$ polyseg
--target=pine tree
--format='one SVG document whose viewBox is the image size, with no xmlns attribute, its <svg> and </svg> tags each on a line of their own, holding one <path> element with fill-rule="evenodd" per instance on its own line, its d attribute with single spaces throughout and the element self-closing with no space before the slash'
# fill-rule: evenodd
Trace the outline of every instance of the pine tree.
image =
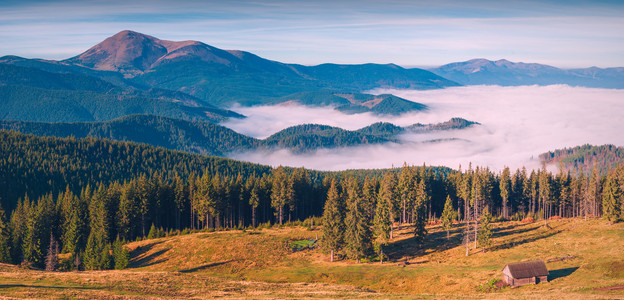
<svg viewBox="0 0 624 300">
<path fill-rule="evenodd" d="M 602 202 L 603 208 L 603 212 L 604 216 L 608 221 L 615 222 L 619 221 L 622 217 L 621 206 L 622 208 L 622 203 L 620 203 L 621 195 L 620 185 L 617 182 L 614 172 L 611 172 L 607 178 L 603 191 Z"/>
<path fill-rule="evenodd" d="M 357 180 L 355 177 L 350 177 L 347 181 L 347 209 L 345 221 L 346 229 L 346 250 L 349 257 L 355 259 L 359 262 L 361 258 L 365 257 L 370 251 L 372 247 L 371 239 L 372 239 L 370 220 L 366 215 L 366 211 L 362 201 L 361 190 Z"/>
<path fill-rule="evenodd" d="M 11 249 L 10 245 L 11 235 L 9 231 L 9 227 L 6 221 L 5 213 L 0 204 L 0 263 L 12 263 L 11 254 Z M 0 203 L 1 205 L 1 200 Z"/>
<path fill-rule="evenodd" d="M 157 230 L 154 224 L 152 223 L 148 234 L 147 239 L 154 239 L 159 237 L 158 231 Z"/>
<path fill-rule="evenodd" d="M 330 259 L 333 263 L 334 257 L 334 252 L 340 250 L 343 244 L 344 226 L 344 210 L 342 206 L 342 202 L 338 188 L 338 184 L 335 179 L 332 179 L 331 185 L 327 195 L 327 199 L 325 203 L 323 217 L 323 230 L 322 243 L 326 250 L 330 251 Z"/>
<path fill-rule="evenodd" d="M 510 192 L 510 187 L 511 183 L 510 178 L 510 171 L 509 167 L 505 167 L 500 177 L 500 185 L 499 183 L 500 190 L 500 194 L 502 198 L 502 214 L 503 218 L 508 218 L 508 203 Z"/>
<path fill-rule="evenodd" d="M 139 202 L 140 200 L 137 193 L 136 181 L 132 180 L 124 186 L 120 197 L 119 208 L 117 215 L 117 223 L 118 233 L 123 237 L 129 239 L 138 235 L 137 224 L 141 223 L 138 219 L 139 211 Z M 179 213 L 175 214 L 179 216 Z"/>
<path fill-rule="evenodd" d="M 489 211 L 489 209 L 487 205 L 482 212 L 481 217 L 481 221 L 478 238 L 478 244 L 482 247 L 484 251 L 489 247 L 491 243 L 492 234 L 491 227 L 491 219 L 492 217 Z"/>
<path fill-rule="evenodd" d="M 426 205 L 429 201 L 430 197 L 427 190 L 425 180 L 421 179 L 418 185 L 417 190 L 417 196 L 415 205 L 414 228 L 414 237 L 417 244 L 419 248 L 422 248 L 427 234 L 426 225 Z"/>
<path fill-rule="evenodd" d="M 401 223 L 408 223 L 408 212 L 412 207 L 416 200 L 416 190 L 415 185 L 416 179 L 416 175 L 413 167 L 408 166 L 405 163 L 400 174 L 397 187 L 401 200 Z"/>
<path fill-rule="evenodd" d="M 362 195 L 365 207 L 367 213 L 367 217 L 372 220 L 375 216 L 375 209 L 378 197 L 377 198 L 377 193 L 375 183 L 367 176 L 364 181 L 362 189 Z"/>
<path fill-rule="evenodd" d="M 285 169 L 280 165 L 275 171 L 273 175 L 272 189 L 271 196 L 271 206 L 275 209 L 275 213 L 277 221 L 282 226 L 284 218 L 284 213 L 285 205 L 291 201 L 292 193 L 292 187 L 290 179 L 289 181 Z"/>
<path fill-rule="evenodd" d="M 11 215 L 9 224 L 11 237 L 10 244 L 11 246 L 10 251 L 12 260 L 14 264 L 18 264 L 24 261 L 24 249 L 25 243 L 24 243 L 27 233 L 28 214 L 27 213 L 30 209 L 30 202 L 27 196 L 25 199 L 18 202 L 16 207 Z"/>
<path fill-rule="evenodd" d="M 384 205 L 387 205 L 388 209 L 388 221 L 390 224 L 390 235 L 389 239 L 393 239 L 393 229 L 392 224 L 394 221 L 394 212 L 396 196 L 396 180 L 395 175 L 391 172 L 387 172 L 384 176 L 382 180 L 378 195 L 378 197 L 383 198 Z"/>
<path fill-rule="evenodd" d="M 469 202 L 472 196 L 471 194 L 472 178 L 472 169 L 470 164 L 470 168 L 461 176 L 461 181 L 460 186 L 458 192 L 459 197 L 463 200 L 464 208 L 464 220 L 467 227 L 470 221 L 469 215 L 471 215 L 470 210 L 470 204 Z"/>
<path fill-rule="evenodd" d="M 104 270 L 108 270 L 112 269 L 114 265 L 113 256 L 111 255 L 112 249 L 111 244 L 105 244 L 103 248 L 102 247 L 102 252 L 100 256 L 100 260 L 99 264 L 98 269 Z"/>
<path fill-rule="evenodd" d="M 390 238 L 391 227 L 390 214 L 390 209 L 391 205 L 388 201 L 388 198 L 381 193 L 380 192 L 377 198 L 377 203 L 375 211 L 374 222 L 375 248 L 376 251 L 379 256 L 381 262 L 383 263 L 383 246 L 387 245 Z"/>
<path fill-rule="evenodd" d="M 447 232 L 447 240 L 451 239 L 450 238 L 450 230 L 452 229 L 453 223 L 453 222 L 457 217 L 455 209 L 453 208 L 453 204 L 449 194 L 447 196 L 442 215 L 442 223 L 443 227 Z"/>
<path fill-rule="evenodd" d="M 600 193 L 601 193 L 600 188 L 600 175 L 595 166 L 590 177 L 586 191 L 586 201 L 585 206 L 586 218 L 588 214 L 592 214 L 595 218 L 598 213 L 597 209 L 597 205 Z"/>
<path fill-rule="evenodd" d="M 256 180 L 254 176 L 253 176 L 248 179 L 246 185 L 246 189 L 250 191 L 249 194 L 249 205 L 251 206 L 252 214 L 252 227 L 257 227 L 257 209 L 260 204 L 260 194 L 259 196 L 260 190 L 260 181 Z"/>
<path fill-rule="evenodd" d="M 100 265 L 102 261 L 102 256 L 104 245 L 102 239 L 92 230 L 89 236 L 83 258 L 83 263 L 86 270 L 96 270 L 100 269 Z"/>
<path fill-rule="evenodd" d="M 64 230 L 61 236 L 63 244 L 63 253 L 73 253 L 81 251 L 85 247 L 88 232 L 87 215 L 87 205 L 84 200 L 81 199 L 72 195 L 68 196 L 68 203 L 71 203 L 71 207 L 68 209 L 67 216 L 66 225 L 64 226 Z"/>
<path fill-rule="evenodd" d="M 35 206 L 34 202 L 30 207 L 30 211 L 27 212 L 27 230 L 23 242 L 24 256 L 24 260 L 33 264 L 37 267 L 44 267 L 45 261 L 45 242 L 43 236 L 49 234 L 49 228 L 46 228 L 44 223 L 45 215 L 45 205 L 43 200 L 48 196 L 41 198 Z"/>
<path fill-rule="evenodd" d="M 114 267 L 115 269 L 120 270 L 126 268 L 129 262 L 129 252 L 123 247 L 123 243 L 118 236 L 113 245 L 113 249 Z"/>
</svg>

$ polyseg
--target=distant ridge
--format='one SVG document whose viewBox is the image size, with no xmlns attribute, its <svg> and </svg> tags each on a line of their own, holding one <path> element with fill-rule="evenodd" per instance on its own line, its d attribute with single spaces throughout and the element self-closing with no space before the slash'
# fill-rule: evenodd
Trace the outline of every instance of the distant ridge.
<svg viewBox="0 0 624 300">
<path fill-rule="evenodd" d="M 624 88 L 624 67 L 610 68 L 603 69 L 595 67 L 576 69 L 562 69 L 547 65 L 532 63 L 513 62 L 503 59 L 495 61 L 484 59 L 473 59 L 468 61 L 452 63 L 429 70 L 441 76 L 465 85 L 495 85 L 508 86 L 565 84 L 572 86 L 577 86 L 603 88 L 615 88 L 620 89 Z"/>
<path fill-rule="evenodd" d="M 104 122 L 88 122 L 56 123 L 13 121 L 0 121 L 0 129 L 11 130 L 42 136 L 68 137 L 73 136 L 78 138 L 89 137 L 107 138 L 113 140 L 138 142 L 171 149 L 210 155 L 225 156 L 231 152 L 241 152 L 262 149 L 284 148 L 299 152 L 306 152 L 321 148 L 347 147 L 368 144 L 380 144 L 388 142 L 400 142 L 397 135 L 408 132 L 418 133 L 439 130 L 461 129 L 480 124 L 459 118 L 454 118 L 446 122 L 435 124 L 415 124 L 404 128 L 388 123 L 375 123 L 358 130 L 352 131 L 326 125 L 308 124 L 293 126 L 280 131 L 263 140 L 257 139 L 243 135 L 221 125 L 200 121 L 190 121 L 150 115 L 132 115 Z"/>
<path fill-rule="evenodd" d="M 396 65 L 367 64 L 355 65 L 324 64 L 316 66 L 305 66 L 268 60 L 248 52 L 237 50 L 223 50 L 198 41 L 169 41 L 129 30 L 124 30 L 108 38 L 79 55 L 62 61 L 64 64 L 88 68 L 95 70 L 119 72 L 134 84 L 138 85 L 184 92 L 219 106 L 225 107 L 237 102 L 243 105 L 264 104 L 267 100 L 306 91 L 330 90 L 338 92 L 356 93 L 377 88 L 435 89 L 459 85 L 423 69 L 405 69 Z"/>
</svg>

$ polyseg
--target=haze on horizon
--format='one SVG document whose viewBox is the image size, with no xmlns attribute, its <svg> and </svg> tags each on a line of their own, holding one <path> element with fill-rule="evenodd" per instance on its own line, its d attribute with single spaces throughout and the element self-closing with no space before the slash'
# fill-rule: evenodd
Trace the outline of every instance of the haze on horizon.
<svg viewBox="0 0 624 300">
<path fill-rule="evenodd" d="M 129 29 L 169 40 L 197 40 L 219 48 L 245 50 L 272 60 L 310 65 L 324 63 L 394 63 L 405 66 L 435 66 L 474 58 L 499 59 L 547 64 L 563 68 L 624 66 L 624 1 L 559 0 L 541 1 L 533 0 L 504 2 L 491 0 L 471 1 L 452 0 L 444 1 L 377 1 L 369 0 L 296 2 L 283 0 L 258 2 L 251 0 L 221 1 L 184 0 L 180 1 L 82 1 L 72 0 L 50 1 L 31 0 L 19 1 L 8 0 L 0 2 L 0 56 L 15 55 L 31 58 L 64 59 L 80 54 L 95 44 L 119 31 Z"/>
</svg>

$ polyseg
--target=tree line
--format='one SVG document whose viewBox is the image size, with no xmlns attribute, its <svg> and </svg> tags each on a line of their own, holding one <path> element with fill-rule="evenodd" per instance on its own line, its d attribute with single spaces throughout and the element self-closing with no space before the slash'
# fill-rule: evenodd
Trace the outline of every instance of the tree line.
<svg viewBox="0 0 624 300">
<path fill-rule="evenodd" d="M 529 171 L 523 168 L 512 172 L 508 167 L 497 173 L 482 167 L 455 170 L 409 165 L 384 171 L 320 172 L 282 167 L 274 168 L 177 152 L 149 146 L 95 139 L 45 138 L 0 131 L 2 155 L 0 159 L 0 173 L 3 195 L 11 195 L 17 191 L 22 193 L 17 204 L 0 214 L 0 261 L 17 263 L 28 262 L 38 267 L 46 266 L 46 255 L 58 247 L 58 253 L 71 253 L 74 267 L 90 269 L 111 268 L 124 259 L 123 250 L 113 251 L 117 245 L 127 241 L 173 232 L 255 227 L 299 221 L 322 216 L 324 228 L 323 245 L 329 251 L 343 251 L 349 257 L 359 260 L 375 253 L 383 258 L 383 248 L 393 237 L 396 223 L 414 224 L 414 236 L 421 247 L 426 239 L 426 222 L 435 219 L 457 219 L 465 222 L 467 244 L 485 236 L 483 220 L 533 218 L 546 220 L 553 216 L 568 217 L 604 217 L 613 222 L 624 219 L 623 206 L 624 165 L 611 169 L 606 176 L 593 169 L 590 175 L 560 171 L 554 174 L 545 169 Z"/>
</svg>

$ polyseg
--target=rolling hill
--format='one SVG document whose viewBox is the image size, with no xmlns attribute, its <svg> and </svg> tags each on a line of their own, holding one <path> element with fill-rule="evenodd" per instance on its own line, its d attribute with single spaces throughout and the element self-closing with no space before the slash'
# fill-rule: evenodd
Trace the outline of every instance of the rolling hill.
<svg viewBox="0 0 624 300">
<path fill-rule="evenodd" d="M 169 149 L 226 157 L 229 152 L 241 152 L 262 149 L 287 148 L 299 153 L 324 148 L 346 147 L 367 144 L 378 144 L 390 142 L 399 142 L 398 135 L 407 132 L 423 132 L 437 130 L 462 129 L 479 123 L 473 122 L 458 118 L 451 119 L 450 121 L 436 124 L 415 124 L 404 128 L 388 123 L 376 123 L 355 131 L 351 131 L 326 125 L 306 124 L 289 127 L 261 140 L 243 135 L 221 125 L 203 121 L 190 121 L 150 115 L 131 115 L 108 121 L 96 122 L 54 123 L 17 121 L 0 121 L 0 129 L 11 130 L 42 136 L 71 137 L 81 138 L 86 137 L 106 138 L 121 141 L 130 141 L 163 147 Z"/>
<path fill-rule="evenodd" d="M 151 114 L 191 120 L 204 120 L 214 122 L 222 121 L 230 117 L 235 117 L 239 118 L 243 116 L 234 112 L 218 108 L 189 95 L 178 92 L 159 89 L 140 90 L 132 87 L 121 87 L 104 80 L 86 75 L 74 73 L 60 73 L 50 72 L 35 68 L 0 63 L 0 119 L 7 120 L 41 121 L 46 122 L 104 121 L 132 114 Z"/>
<path fill-rule="evenodd" d="M 613 88 L 620 89 L 624 88 L 624 67 L 603 69 L 595 67 L 580 69 L 561 69 L 547 65 L 532 63 L 517 63 L 504 60 L 491 61 L 484 59 L 474 59 L 469 61 L 447 64 L 431 70 L 433 73 L 465 85 L 495 85 L 508 86 L 565 84 L 572 86 L 577 86 L 603 88 Z"/>
<path fill-rule="evenodd" d="M 332 106 L 336 109 L 345 113 L 352 114 L 370 112 L 379 115 L 401 115 L 399 114 L 415 111 L 422 111 L 427 109 L 426 105 L 419 103 L 410 101 L 396 96 L 388 94 L 375 95 L 358 93 L 339 93 L 331 91 L 316 91 L 314 92 L 303 92 L 273 99 L 272 103 L 296 102 L 303 105 L 312 106 Z"/>
<path fill-rule="evenodd" d="M 413 226 L 407 225 L 396 229 L 394 238 L 387 245 L 389 259 L 388 263 L 368 262 L 357 263 L 347 260 L 329 262 L 322 248 L 292 252 L 287 246 L 294 241 L 313 239 L 322 236 L 322 227 L 295 226 L 291 227 L 206 232 L 202 231 L 131 242 L 126 245 L 131 255 L 130 264 L 126 270 L 55 272 L 28 269 L 0 263 L 0 280 L 4 286 L 0 291 L 2 297 L 19 298 L 29 295 L 50 298 L 214 298 L 235 299 L 246 298 L 269 299 L 281 298 L 378 299 L 431 298 L 528 299 L 538 298 L 597 299 L 616 299 L 622 297 L 624 290 L 624 266 L 619 258 L 624 254 L 621 247 L 612 247 L 622 242 L 622 225 L 608 225 L 604 220 L 576 218 L 550 221 L 550 229 L 544 228 L 543 223 L 497 222 L 493 224 L 493 250 L 485 252 L 477 250 L 469 256 L 465 256 L 465 248 L 461 243 L 463 224 L 454 225 L 449 241 L 440 225 L 427 225 L 428 238 L 423 250 L 417 250 L 412 236 Z M 549 270 L 548 282 L 516 288 L 499 288 L 490 283 L 501 279 L 503 266 L 512 261 L 523 261 L 533 259 L 544 259 Z"/>
</svg>

